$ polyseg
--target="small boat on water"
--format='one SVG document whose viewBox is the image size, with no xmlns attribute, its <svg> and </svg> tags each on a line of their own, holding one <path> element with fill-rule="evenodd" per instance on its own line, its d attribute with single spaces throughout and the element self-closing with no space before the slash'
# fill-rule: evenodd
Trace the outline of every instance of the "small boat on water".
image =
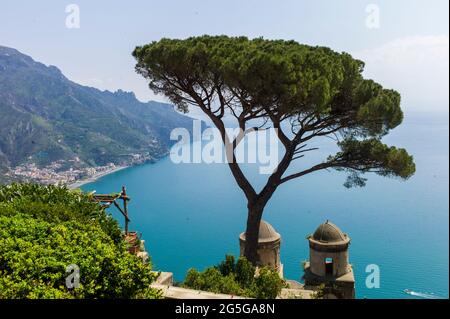
<svg viewBox="0 0 450 319">
<path fill-rule="evenodd" d="M 409 295 L 418 297 L 428 299 L 442 299 L 442 297 L 440 297 L 432 293 L 425 293 L 417 292 L 407 289 L 405 289 L 404 292 L 405 293 Z"/>
</svg>

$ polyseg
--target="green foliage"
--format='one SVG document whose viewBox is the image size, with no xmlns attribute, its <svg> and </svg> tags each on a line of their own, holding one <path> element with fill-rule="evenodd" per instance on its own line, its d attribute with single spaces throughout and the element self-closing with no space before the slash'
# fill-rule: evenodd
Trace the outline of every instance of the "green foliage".
<svg viewBox="0 0 450 319">
<path fill-rule="evenodd" d="M 62 187 L 33 185 L 28 183 L 0 187 L 0 299 L 7 298 L 157 298 L 160 293 L 148 287 L 156 277 L 151 271 L 151 264 L 145 264 L 137 257 L 128 252 L 124 242 L 120 240 L 120 230 L 116 222 L 99 209 L 98 205 L 92 204 L 86 196 L 79 192 L 72 192 Z M 80 272 L 80 288 L 66 289 L 66 267 L 72 264 L 78 265 Z"/>
<path fill-rule="evenodd" d="M 314 291 L 311 295 L 312 300 L 313 299 L 327 299 L 334 298 L 343 299 L 344 297 L 341 290 L 335 283 L 331 283 L 325 284 L 322 283 L 314 289 Z"/>
<path fill-rule="evenodd" d="M 13 216 L 18 213 L 26 214 L 33 218 L 44 220 L 55 223 L 76 220 L 83 223 L 95 222 L 99 224 L 103 231 L 110 236 L 115 243 L 121 242 L 121 231 L 117 221 L 112 216 L 108 214 L 97 204 L 90 201 L 89 195 L 85 194 L 80 191 L 69 191 L 65 186 L 55 186 L 51 185 L 44 187 L 40 185 L 31 183 L 23 184 L 14 184 L 0 187 L 0 200 L 1 214 L 5 216 Z"/>
<path fill-rule="evenodd" d="M 348 118 L 352 117 L 348 125 L 358 126 L 363 129 L 368 129 L 373 133 L 378 134 L 387 129 L 397 126 L 402 121 L 402 113 L 399 106 L 400 98 L 397 92 L 383 89 L 380 85 L 370 80 L 363 79 L 362 74 L 364 63 L 352 58 L 348 53 L 337 53 L 326 47 L 315 47 L 299 44 L 294 41 L 251 39 L 244 37 L 210 36 L 190 37 L 186 40 L 164 39 L 136 48 L 132 54 L 137 60 L 136 71 L 148 78 L 152 89 L 165 94 L 175 102 L 182 105 L 183 94 L 191 88 L 209 88 L 219 83 L 223 85 L 216 87 L 227 93 L 240 91 L 245 92 L 253 108 L 276 107 L 275 111 L 288 115 L 303 114 L 313 111 L 317 114 L 331 114 Z M 177 81 L 190 80 L 185 89 L 180 86 L 176 87 Z"/>
<path fill-rule="evenodd" d="M 65 78 L 57 68 L 45 66 L 13 49 L 0 46 L 0 171 L 2 166 L 13 167 L 29 161 L 43 166 L 58 160 L 69 160 L 79 157 L 81 162 L 72 165 L 88 166 L 104 165 L 110 162 L 118 164 L 131 160 L 128 154 L 149 154 L 154 158 L 164 156 L 172 142 L 169 135 L 173 128 L 182 127 L 192 128 L 192 120 L 175 112 L 171 105 L 155 102 L 143 103 L 137 100 L 133 93 L 120 91 L 114 93 L 78 85 Z M 0 173 L 0 182 L 6 181 Z"/>
<path fill-rule="evenodd" d="M 255 277 L 256 269 L 245 257 L 240 257 L 236 263 L 233 256 L 227 255 L 225 260 L 215 267 L 210 267 L 201 273 L 195 269 L 190 269 L 187 274 L 184 282 L 182 285 L 187 288 L 234 295 L 244 296 L 261 299 L 275 299 L 281 290 L 285 285 L 284 281 L 280 278 L 277 272 L 269 268 L 260 268 Z"/>
<path fill-rule="evenodd" d="M 315 289 L 314 293 L 311 294 L 311 299 L 324 299 L 324 298 L 326 294 L 326 288 L 325 284 L 321 284 Z"/>
<path fill-rule="evenodd" d="M 189 269 L 183 285 L 181 286 L 185 287 L 200 290 L 208 291 L 216 293 L 222 293 L 234 295 L 239 295 L 242 289 L 239 285 L 234 279 L 232 274 L 227 275 L 223 275 L 216 267 L 211 267 L 200 273 L 194 269 Z"/>
<path fill-rule="evenodd" d="M 220 273 L 226 276 L 235 272 L 236 265 L 235 264 L 235 259 L 233 255 L 226 255 L 226 256 L 225 260 L 220 263 L 218 267 Z"/>
<path fill-rule="evenodd" d="M 365 186 L 365 179 L 361 178 L 359 174 L 367 172 L 374 172 L 382 176 L 395 177 L 406 179 L 412 176 L 415 171 L 415 166 L 412 155 L 411 157 L 405 149 L 399 149 L 395 147 L 390 147 L 384 144 L 377 139 L 374 138 L 361 141 L 354 139 L 346 139 L 339 143 L 341 151 L 334 156 L 328 159 L 328 163 L 336 163 L 339 170 L 349 170 L 350 174 L 345 185 L 348 187 L 353 186 Z"/>
<path fill-rule="evenodd" d="M 275 299 L 283 286 L 282 281 L 277 273 L 269 268 L 263 268 L 259 270 L 259 274 L 255 278 L 254 291 L 254 296 L 259 299 Z"/>
<path fill-rule="evenodd" d="M 163 39 L 135 48 L 133 55 L 137 61 L 136 71 L 150 81 L 150 87 L 154 92 L 164 94 L 183 111 L 187 111 L 187 105 L 198 105 L 217 125 L 221 120 L 226 108 L 231 110 L 242 128 L 247 122 L 257 118 L 271 121 L 280 131 L 284 120 L 294 134 L 292 140 L 283 142 L 293 159 L 297 147 L 305 146 L 306 141 L 316 137 L 329 135 L 338 140 L 343 152 L 331 157 L 339 160 L 316 166 L 296 177 L 321 169 L 333 168 L 347 170 L 350 174 L 346 186 L 364 186 L 365 180 L 359 175 L 368 172 L 374 172 L 384 176 L 398 176 L 405 179 L 414 174 L 415 169 L 412 157 L 405 150 L 392 148 L 381 144 L 381 138 L 403 121 L 403 113 L 400 107 L 400 96 L 398 92 L 383 87 L 372 80 L 363 78 L 364 63 L 345 53 L 339 53 L 325 47 L 303 45 L 294 41 L 251 39 L 245 37 L 205 36 L 183 39 Z M 275 170 L 275 174 L 287 169 L 284 162 L 281 170 Z M 348 145 L 350 140 L 354 145 Z"/>
<path fill-rule="evenodd" d="M 236 279 L 239 284 L 243 287 L 247 287 L 251 286 L 254 279 L 255 273 L 255 267 L 245 258 L 239 258 L 236 264 L 235 271 Z"/>
</svg>

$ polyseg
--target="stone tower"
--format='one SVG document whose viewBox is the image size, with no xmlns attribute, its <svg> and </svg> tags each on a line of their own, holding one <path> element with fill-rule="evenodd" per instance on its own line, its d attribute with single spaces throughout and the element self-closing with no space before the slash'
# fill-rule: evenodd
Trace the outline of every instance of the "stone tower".
<svg viewBox="0 0 450 319">
<path fill-rule="evenodd" d="M 342 232 L 337 226 L 328 221 L 318 227 L 314 233 L 308 237 L 310 252 L 310 261 L 305 263 L 304 268 L 305 276 L 304 274 L 305 286 L 318 286 L 323 284 L 325 286 L 324 293 L 324 298 L 336 298 L 353 299 L 355 296 L 355 281 L 352 267 L 349 263 L 348 250 L 350 241 L 350 237 Z"/>
<path fill-rule="evenodd" d="M 262 220 L 260 224 L 258 242 L 258 260 L 257 264 L 262 267 L 267 266 L 272 268 L 276 270 L 280 275 L 283 279 L 283 266 L 280 260 L 280 253 L 281 237 L 270 224 Z M 240 234 L 240 255 L 243 256 L 244 254 L 246 242 L 245 232 Z"/>
</svg>

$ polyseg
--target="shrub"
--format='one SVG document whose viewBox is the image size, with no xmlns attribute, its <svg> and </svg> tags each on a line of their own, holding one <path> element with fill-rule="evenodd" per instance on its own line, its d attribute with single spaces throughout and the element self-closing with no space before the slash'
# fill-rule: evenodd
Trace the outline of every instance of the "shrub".
<svg viewBox="0 0 450 319">
<path fill-rule="evenodd" d="M 34 184 L 17 184 L 0 187 L 0 299 L 7 298 L 155 298 L 160 296 L 159 292 L 149 287 L 155 276 L 151 271 L 151 264 L 145 264 L 137 257 L 129 253 L 120 237 L 121 232 L 118 224 L 97 205 L 90 202 L 88 196 L 79 192 L 72 192 L 63 187 L 32 185 Z M 72 264 L 78 265 L 80 272 L 80 287 L 72 289 L 66 288 L 66 267 Z"/>
<path fill-rule="evenodd" d="M 226 276 L 235 272 L 235 260 L 234 256 L 230 255 L 228 255 L 224 258 L 226 259 L 220 263 L 218 267 L 218 268 L 220 272 L 223 276 Z"/>
<path fill-rule="evenodd" d="M 217 266 L 208 268 L 201 273 L 195 269 L 190 269 L 187 274 L 182 286 L 188 288 L 219 293 L 244 296 L 253 298 L 266 299 L 273 299 L 280 293 L 285 284 L 276 271 L 266 267 L 260 268 L 257 275 L 255 277 L 256 269 L 245 257 L 241 257 L 235 262 L 234 256 L 226 256 L 225 260 Z"/>
<path fill-rule="evenodd" d="M 91 196 L 78 190 L 72 191 L 68 190 L 66 186 L 45 186 L 29 183 L 27 184 L 13 184 L 5 186 L 0 186 L 0 215 L 7 215 L 12 216 L 19 212 L 30 215 L 30 217 L 56 222 L 72 220 L 76 220 L 84 223 L 89 222 L 95 222 L 118 244 L 121 240 L 121 231 L 118 222 L 111 215 L 106 213 L 98 204 L 91 201 Z"/>
<path fill-rule="evenodd" d="M 236 279 L 239 283 L 241 286 L 246 287 L 251 286 L 252 283 L 254 279 L 255 273 L 255 267 L 245 258 L 243 257 L 238 259 L 238 261 L 236 265 Z"/>
<path fill-rule="evenodd" d="M 262 268 L 259 272 L 258 276 L 255 277 L 255 285 L 254 294 L 255 298 L 262 299 L 272 299 L 276 298 L 282 287 L 282 283 L 278 274 L 268 268 Z"/>
</svg>

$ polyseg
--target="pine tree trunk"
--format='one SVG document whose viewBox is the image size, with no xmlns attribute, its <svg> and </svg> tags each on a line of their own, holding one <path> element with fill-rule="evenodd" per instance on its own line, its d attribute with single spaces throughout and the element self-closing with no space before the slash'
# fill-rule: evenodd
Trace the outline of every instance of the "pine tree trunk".
<svg viewBox="0 0 450 319">
<path fill-rule="evenodd" d="M 259 227 L 263 212 L 263 208 L 253 207 L 249 207 L 248 211 L 248 215 L 246 233 L 246 241 L 244 254 L 247 259 L 255 266 L 258 260 L 258 256 L 257 251 L 258 247 Z"/>
</svg>

